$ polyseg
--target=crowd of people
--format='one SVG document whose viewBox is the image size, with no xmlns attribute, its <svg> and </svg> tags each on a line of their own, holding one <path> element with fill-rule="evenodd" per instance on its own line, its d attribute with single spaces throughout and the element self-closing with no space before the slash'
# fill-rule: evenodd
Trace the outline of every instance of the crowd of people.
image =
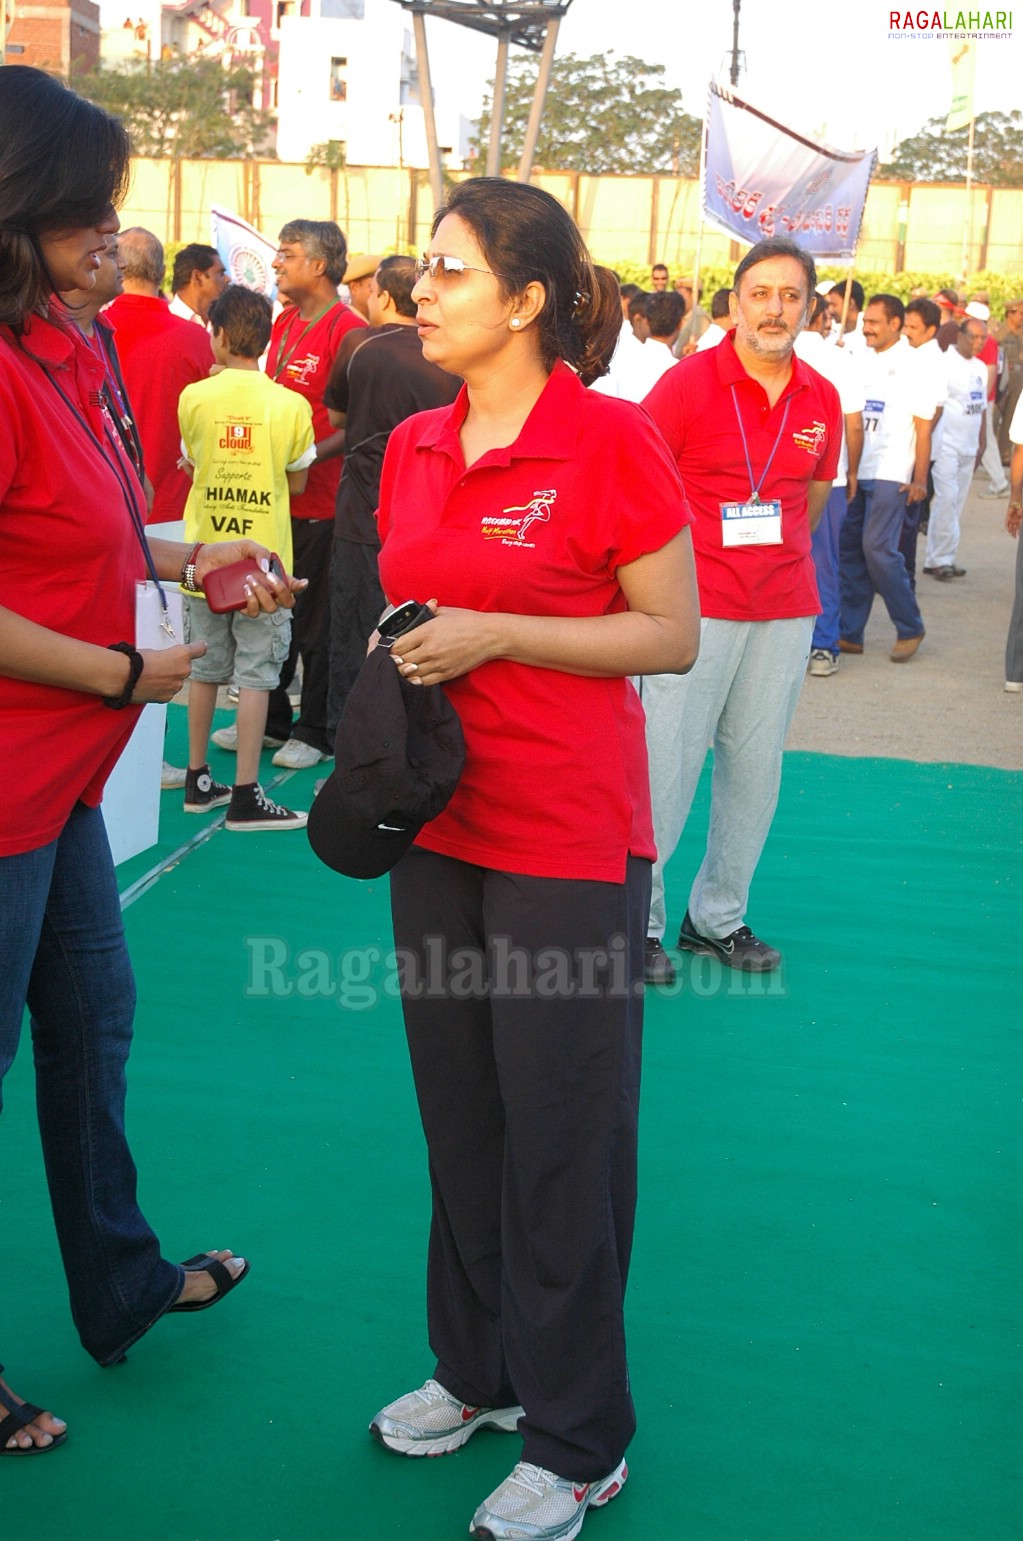
<svg viewBox="0 0 1023 1541">
<path fill-rule="evenodd" d="M 648 294 L 594 264 L 565 209 L 539 188 L 476 177 L 450 191 L 423 257 L 351 255 L 336 223 L 293 218 L 280 230 L 274 268 L 281 307 L 230 281 L 216 249 L 193 242 L 177 254 L 168 298 L 163 249 L 152 231 L 118 228 L 129 153 L 121 124 L 38 71 L 8 66 L 0 106 L 0 516 L 12 537 L 11 606 L 0 610 L 0 731 L 14 789 L 0 835 L 0 1074 L 10 1065 L 29 1006 L 50 1192 L 80 1338 L 101 1365 L 114 1363 L 165 1313 L 215 1305 L 248 1273 L 247 1261 L 222 1248 L 171 1265 L 138 1207 L 122 1115 L 134 993 L 98 802 L 144 702 L 169 700 L 188 681 L 189 766 L 162 773 L 193 814 L 224 806 L 230 832 L 299 830 L 307 814 L 273 803 L 258 779 L 262 751 L 292 772 L 329 762 L 347 701 L 386 606 L 416 600 L 427 614 L 390 651 L 404 689 L 442 690 L 461 723 L 466 761 L 447 807 L 424 826 L 390 874 L 395 946 L 424 965 L 439 932 L 450 956 L 477 958 L 483 989 L 405 990 L 402 1006 L 430 1165 L 432 1221 L 426 1280 L 432 1374 L 372 1417 L 373 1437 L 406 1457 L 450 1453 L 487 1425 L 522 1437 L 521 1459 L 471 1518 L 476 1540 L 569 1538 L 623 1487 L 634 1421 L 623 1306 L 634 1226 L 643 987 L 672 984 L 664 871 L 685 828 L 708 749 L 714 752 L 707 844 L 679 925 L 678 948 L 748 973 L 779 969 L 783 955 L 746 923 L 750 888 L 778 803 L 785 739 L 805 676 L 833 676 L 841 653 L 860 653 L 875 594 L 894 624 L 893 663 L 913 657 L 926 632 L 916 591 L 918 536 L 926 528 L 923 575 L 956 582 L 960 519 L 975 465 L 983 462 L 1015 536 L 1023 517 L 1023 300 L 1010 303 L 999 341 L 984 297 L 867 295 L 858 282 L 820 286 L 812 257 L 789 239 L 754 245 L 704 312 L 699 288 L 655 265 Z M 64 1441 L 66 1426 L 0 1383 L 0 1455 L 39 1455 Z M 184 634 L 159 651 L 138 650 L 130 621 L 137 581 L 184 591 Z M 1006 689 L 1023 689 L 1023 575 L 1007 651 Z M 527 960 L 515 991 L 492 988 L 502 948 Z M 212 732 L 219 688 L 237 689 L 235 722 Z M 208 764 L 210 738 L 237 758 L 230 786 Z M 234 609 L 213 601 L 241 562 Z"/>
</svg>

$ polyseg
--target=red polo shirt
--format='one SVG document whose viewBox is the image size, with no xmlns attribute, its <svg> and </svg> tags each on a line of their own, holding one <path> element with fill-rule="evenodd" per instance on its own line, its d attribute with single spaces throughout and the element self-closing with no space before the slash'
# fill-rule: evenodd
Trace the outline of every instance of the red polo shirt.
<svg viewBox="0 0 1023 1541">
<path fill-rule="evenodd" d="M 154 502 L 147 519 L 151 523 L 182 519 L 191 480 L 176 467 L 181 454 L 177 412 L 179 395 L 186 386 L 207 377 L 214 361 L 207 332 L 172 314 L 163 298 L 123 293 L 102 314 L 115 329 L 115 341 L 130 402 L 143 445 L 145 468 L 154 489 Z"/>
<path fill-rule="evenodd" d="M 134 638 L 134 581 L 145 576 L 141 547 L 133 530 L 99 402 L 104 368 L 78 333 L 33 316 L 21 340 L 0 326 L 0 540 L 4 554 L 4 606 L 57 633 L 102 645 Z M 110 711 L 99 697 L 53 686 L 0 677 L 0 756 L 4 777 L 0 856 L 35 850 L 57 838 L 77 800 L 96 807 L 108 776 L 133 729 L 141 708 Z M 126 457 L 120 458 L 121 475 L 134 479 Z M 57 381 L 74 408 L 70 409 L 48 376 Z M 145 508 L 141 487 L 134 482 L 139 508 Z"/>
<path fill-rule="evenodd" d="M 842 418 L 838 394 L 829 382 L 793 354 L 790 380 L 773 409 L 762 386 L 747 374 L 734 350 L 734 329 L 716 349 L 687 357 L 662 377 L 642 403 L 661 431 L 679 467 L 694 514 L 693 536 L 702 615 L 716 619 L 756 621 L 820 614 L 807 512 L 808 482 L 835 478 L 842 440 Z M 738 417 L 740 412 L 755 483 L 771 465 L 760 492 L 761 501 L 780 500 L 782 507 L 782 544 L 724 548 L 720 504 L 748 502 L 752 490 Z"/>
<path fill-rule="evenodd" d="M 334 359 L 343 337 L 353 329 L 367 327 L 364 319 L 339 300 L 321 316 L 312 322 L 303 321 L 295 305 L 287 305 L 274 324 L 267 360 L 267 375 L 304 396 L 312 406 L 314 435 L 317 443 L 333 434 L 323 399 L 329 380 Z M 333 520 L 344 457 L 339 455 L 310 465 L 305 491 L 291 500 L 292 518 Z"/>
<path fill-rule="evenodd" d="M 626 610 L 617 569 L 665 545 L 690 521 L 678 474 L 657 433 L 637 406 L 587 391 L 567 366 L 558 363 L 513 446 L 489 451 L 467 471 L 458 435 L 469 404 L 464 388 L 452 407 L 419 414 L 393 430 L 386 452 L 380 489 L 381 584 L 392 601 L 437 598 L 442 606 L 545 616 L 599 616 Z M 444 686 L 462 721 L 467 751 L 465 768 L 449 807 L 423 829 L 416 844 L 474 864 L 527 875 L 623 882 L 628 854 L 654 858 L 643 714 L 637 695 L 626 678 L 591 678 L 497 659 Z"/>
</svg>

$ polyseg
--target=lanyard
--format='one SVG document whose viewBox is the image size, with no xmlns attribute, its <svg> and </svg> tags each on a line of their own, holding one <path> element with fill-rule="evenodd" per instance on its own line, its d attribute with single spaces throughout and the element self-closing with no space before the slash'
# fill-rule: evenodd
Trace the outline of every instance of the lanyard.
<svg viewBox="0 0 1023 1541">
<path fill-rule="evenodd" d="M 731 386 L 731 392 L 745 455 L 751 491 L 750 501 L 754 503 L 760 502 L 760 491 L 767 477 L 785 429 L 791 400 L 791 396 L 786 398 L 782 421 L 773 447 L 767 460 L 759 482 L 755 484 L 747 439 L 738 402 L 735 382 Z"/>
<path fill-rule="evenodd" d="M 311 318 L 299 334 L 289 350 L 282 358 L 279 354 L 273 366 L 272 377 L 275 381 L 279 381 L 281 376 L 307 333 L 332 309 L 342 301 L 336 298 Z"/>
<path fill-rule="evenodd" d="M 144 525 L 137 498 L 131 483 L 131 473 L 122 464 L 117 435 L 112 431 L 110 415 L 104 403 L 103 410 L 105 437 L 113 452 L 113 459 L 104 453 L 103 441 L 98 439 L 87 419 L 65 391 L 59 381 L 45 366 L 41 366 L 45 375 L 73 415 L 96 445 L 102 458 L 115 475 L 136 536 L 139 542 L 150 577 L 158 592 L 163 613 L 162 627 L 171 638 L 175 635 L 170 618 L 166 594 L 157 574 L 150 549 L 144 533 Z"/>
<path fill-rule="evenodd" d="M 100 329 L 96 327 L 91 337 L 83 333 L 86 344 L 97 357 L 104 370 L 107 405 L 118 432 L 118 436 L 141 482 L 143 475 L 141 448 L 136 427 L 124 396 L 123 383 L 117 378 L 106 342 Z"/>
</svg>

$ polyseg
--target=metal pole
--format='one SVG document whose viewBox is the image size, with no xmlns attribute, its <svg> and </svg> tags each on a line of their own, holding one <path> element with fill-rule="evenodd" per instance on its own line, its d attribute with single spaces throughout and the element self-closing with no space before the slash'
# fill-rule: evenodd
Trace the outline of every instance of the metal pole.
<svg viewBox="0 0 1023 1541">
<path fill-rule="evenodd" d="M 961 273 L 961 283 L 965 288 L 970 266 L 970 239 L 972 231 L 972 192 L 974 157 L 974 144 L 975 118 L 971 115 L 969 126 L 967 171 L 966 176 L 966 203 L 963 226 Z"/>
<path fill-rule="evenodd" d="M 506 89 L 507 70 L 510 36 L 507 32 L 502 32 L 499 37 L 497 55 L 488 151 L 486 165 L 486 176 L 493 177 L 500 175 L 501 145 L 503 130 Z"/>
<path fill-rule="evenodd" d="M 551 15 L 548 19 L 538 75 L 517 176 L 518 182 L 529 182 L 553 61 L 560 20 L 559 15 Z"/>
<path fill-rule="evenodd" d="M 429 163 L 431 190 L 434 202 L 434 211 L 438 210 L 444 203 L 443 181 L 430 76 L 424 14 L 417 9 L 413 14 L 419 88 L 424 117 Z"/>
<path fill-rule="evenodd" d="M 733 41 L 730 74 L 730 82 L 733 88 L 737 86 L 739 81 L 739 23 L 741 0 L 733 0 Z"/>
<path fill-rule="evenodd" d="M 693 285 L 692 294 L 694 314 L 699 302 L 699 286 L 704 228 L 703 212 L 704 208 L 704 186 L 706 174 L 706 162 L 707 140 L 709 132 L 709 104 L 701 138 L 701 146 L 698 187 L 699 217 L 698 235 L 694 258 Z M 690 338 L 692 338 L 692 328 L 693 316 L 690 316 Z"/>
</svg>

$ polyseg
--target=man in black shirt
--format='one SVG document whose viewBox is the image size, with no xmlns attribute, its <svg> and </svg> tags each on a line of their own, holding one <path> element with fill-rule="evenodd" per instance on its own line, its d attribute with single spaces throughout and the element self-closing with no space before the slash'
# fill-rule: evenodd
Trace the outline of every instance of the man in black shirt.
<svg viewBox="0 0 1023 1541">
<path fill-rule="evenodd" d="M 333 551 L 330 662 L 327 732 L 332 741 L 348 694 L 365 658 L 366 644 L 385 605 L 377 573 L 379 542 L 375 518 L 384 454 L 391 431 L 412 414 L 453 403 L 462 382 L 424 359 L 416 327 L 416 305 L 411 296 L 416 279 L 414 259 L 393 255 L 380 262 L 369 291 L 370 328 L 348 333 L 337 352 L 324 398 L 332 426 L 344 430 L 344 464 L 337 499 Z"/>
</svg>

